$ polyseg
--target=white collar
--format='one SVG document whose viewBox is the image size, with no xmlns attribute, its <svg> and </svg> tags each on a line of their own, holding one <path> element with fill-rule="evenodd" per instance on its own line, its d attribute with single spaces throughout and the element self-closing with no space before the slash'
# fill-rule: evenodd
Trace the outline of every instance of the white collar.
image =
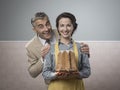
<svg viewBox="0 0 120 90">
<path fill-rule="evenodd" d="M 44 46 L 45 44 L 46 40 L 39 37 L 39 39 Z"/>
</svg>

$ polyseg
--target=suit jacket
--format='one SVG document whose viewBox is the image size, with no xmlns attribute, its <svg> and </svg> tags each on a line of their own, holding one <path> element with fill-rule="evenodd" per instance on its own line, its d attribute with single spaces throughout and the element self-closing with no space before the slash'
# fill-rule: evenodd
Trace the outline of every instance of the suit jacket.
<svg viewBox="0 0 120 90">
<path fill-rule="evenodd" d="M 38 36 L 37 35 L 35 36 L 25 45 L 27 52 L 28 59 L 29 65 L 28 70 L 31 76 L 35 78 L 36 77 L 42 72 L 43 66 L 43 62 L 41 61 L 42 57 L 41 56 L 41 52 L 40 52 L 42 47 L 43 47 L 42 43 L 40 41 Z M 57 30 L 53 30 L 53 35 L 54 33 L 57 41 L 59 35 L 58 34 Z"/>
</svg>

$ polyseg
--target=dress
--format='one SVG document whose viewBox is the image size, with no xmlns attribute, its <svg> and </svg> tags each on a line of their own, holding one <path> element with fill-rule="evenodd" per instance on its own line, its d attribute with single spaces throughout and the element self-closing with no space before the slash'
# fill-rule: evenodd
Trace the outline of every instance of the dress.
<svg viewBox="0 0 120 90">
<path fill-rule="evenodd" d="M 57 79 L 57 78 L 54 72 L 55 72 L 55 63 L 56 65 L 55 60 L 55 45 L 52 45 L 52 46 L 48 54 L 46 55 L 43 69 L 43 74 L 42 72 L 43 77 L 45 80 L 45 81 L 48 85 L 48 90 L 85 90 L 83 80 L 83 78 L 87 78 L 89 77 L 91 72 L 90 68 L 89 59 L 88 61 L 88 56 L 85 54 L 80 52 L 80 44 L 78 43 L 76 43 L 78 52 L 78 64 L 79 76 L 78 78 L 64 79 Z M 73 42 L 71 39 L 71 43 L 70 41 L 69 45 L 66 45 L 60 42 L 58 44 L 59 50 L 73 50 L 74 46 L 73 47 Z"/>
<path fill-rule="evenodd" d="M 48 86 L 48 90 L 85 90 L 84 84 L 82 79 L 65 79 L 67 80 L 64 79 L 62 80 L 57 80 L 51 81 L 51 82 Z"/>
</svg>

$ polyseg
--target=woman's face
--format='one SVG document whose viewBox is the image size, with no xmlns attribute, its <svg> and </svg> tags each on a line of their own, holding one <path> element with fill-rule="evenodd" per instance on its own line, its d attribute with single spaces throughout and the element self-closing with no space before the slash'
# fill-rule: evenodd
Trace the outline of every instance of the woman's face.
<svg viewBox="0 0 120 90">
<path fill-rule="evenodd" d="M 70 19 L 68 18 L 61 18 L 59 21 L 58 29 L 61 36 L 61 37 L 66 38 L 70 38 L 74 28 L 73 29 L 73 24 L 72 24 Z"/>
</svg>

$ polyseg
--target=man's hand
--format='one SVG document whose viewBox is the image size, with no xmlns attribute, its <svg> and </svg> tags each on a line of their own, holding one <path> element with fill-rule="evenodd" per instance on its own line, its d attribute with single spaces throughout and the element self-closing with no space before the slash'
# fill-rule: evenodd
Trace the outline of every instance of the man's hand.
<svg viewBox="0 0 120 90">
<path fill-rule="evenodd" d="M 41 48 L 41 55 L 43 59 L 47 53 L 48 53 L 50 49 L 50 45 L 49 44 Z"/>
<path fill-rule="evenodd" d="M 88 54 L 89 58 L 90 57 L 90 53 L 88 44 L 86 44 L 82 42 L 80 45 L 81 45 L 81 52 Z"/>
</svg>

